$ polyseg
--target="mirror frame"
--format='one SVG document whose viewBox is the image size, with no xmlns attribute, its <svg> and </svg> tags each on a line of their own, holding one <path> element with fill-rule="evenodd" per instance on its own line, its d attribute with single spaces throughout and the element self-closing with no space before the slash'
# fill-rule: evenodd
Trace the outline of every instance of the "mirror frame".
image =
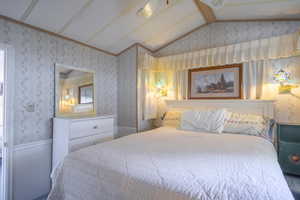
<svg viewBox="0 0 300 200">
<path fill-rule="evenodd" d="M 72 66 L 67 65 L 58 63 L 55 63 L 54 68 L 54 98 L 55 110 L 54 117 L 82 117 L 95 116 L 97 112 L 97 101 L 96 80 L 96 75 L 95 77 L 96 72 L 93 70 L 86 69 Z M 92 73 L 93 75 L 93 95 L 94 99 L 93 102 L 93 110 L 92 112 L 72 113 L 68 114 L 64 114 L 59 112 L 59 98 L 60 100 L 59 93 L 59 87 L 60 89 L 59 82 L 59 77 L 58 68 L 61 67 L 62 67 L 80 71 L 85 72 Z"/>
</svg>

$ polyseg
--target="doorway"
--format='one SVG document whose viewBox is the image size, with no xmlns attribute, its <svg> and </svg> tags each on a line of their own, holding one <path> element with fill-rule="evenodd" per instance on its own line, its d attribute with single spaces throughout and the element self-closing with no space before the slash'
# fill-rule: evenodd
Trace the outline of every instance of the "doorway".
<svg viewBox="0 0 300 200">
<path fill-rule="evenodd" d="M 8 200 L 12 199 L 12 165 L 13 129 L 13 108 L 14 78 L 13 80 L 14 72 L 14 67 L 13 62 L 14 58 L 13 51 L 11 47 L 7 45 L 0 44 L 0 158 L 0 200 Z"/>
<path fill-rule="evenodd" d="M 4 111 L 3 113 L 4 105 L 4 93 L 3 89 L 4 83 L 4 53 L 5 53 L 3 49 L 0 49 L 0 154 L 1 158 L 0 159 L 0 165 L 1 169 L 0 174 L 1 179 L 0 181 L 1 187 L 0 191 L 2 199 L 3 200 L 3 196 L 4 190 L 3 186 L 4 182 L 3 178 L 4 176 L 4 171 L 5 171 L 3 167 L 3 159 L 4 157 L 2 153 L 3 152 L 2 150 L 4 145 L 3 138 L 3 133 L 4 115 L 3 117 Z"/>
</svg>

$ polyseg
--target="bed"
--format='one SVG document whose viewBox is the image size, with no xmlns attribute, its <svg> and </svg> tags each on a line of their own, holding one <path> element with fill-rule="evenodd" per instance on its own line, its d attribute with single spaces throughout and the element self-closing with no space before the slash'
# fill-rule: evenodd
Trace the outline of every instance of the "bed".
<svg viewBox="0 0 300 200">
<path fill-rule="evenodd" d="M 277 154 L 272 143 L 260 137 L 227 133 L 223 134 L 213 134 L 206 132 L 198 132 L 179 130 L 173 127 L 162 127 L 153 130 L 125 137 L 112 141 L 92 146 L 70 154 L 58 168 L 53 172 L 53 187 L 47 200 L 97 200 L 195 200 L 292 200 L 293 198 L 277 161 Z M 247 102 L 247 110 L 254 112 L 262 112 L 268 115 L 273 115 L 271 102 Z M 170 106 L 184 106 L 187 102 L 175 102 L 169 102 Z M 226 107 L 239 109 L 234 102 Z"/>
</svg>

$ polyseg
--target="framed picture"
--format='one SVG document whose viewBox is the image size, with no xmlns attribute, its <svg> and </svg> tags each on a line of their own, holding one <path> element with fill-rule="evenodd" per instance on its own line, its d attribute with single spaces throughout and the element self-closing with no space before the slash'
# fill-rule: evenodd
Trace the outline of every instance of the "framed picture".
<svg viewBox="0 0 300 200">
<path fill-rule="evenodd" d="M 188 95 L 189 99 L 242 99 L 242 79 L 243 69 L 242 64 L 235 64 L 231 65 L 213 67 L 201 68 L 193 69 L 189 70 L 189 75 L 188 82 L 189 80 L 188 89 Z"/>
<path fill-rule="evenodd" d="M 93 93 L 94 87 L 93 89 L 93 84 L 87 84 L 89 85 L 85 85 L 79 86 L 79 93 L 78 98 L 79 98 L 78 100 L 79 104 L 92 104 L 93 102 Z"/>
</svg>

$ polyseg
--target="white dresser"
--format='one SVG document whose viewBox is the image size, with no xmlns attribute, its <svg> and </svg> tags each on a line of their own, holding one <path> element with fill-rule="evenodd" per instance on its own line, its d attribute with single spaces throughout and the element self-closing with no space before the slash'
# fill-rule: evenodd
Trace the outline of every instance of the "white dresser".
<svg viewBox="0 0 300 200">
<path fill-rule="evenodd" d="M 114 136 L 114 120 L 113 116 L 98 116 L 96 117 L 72 119 L 74 118 L 53 118 L 53 146 L 52 169 L 53 169 L 71 152 L 75 151 L 88 146 L 107 141 L 112 140 Z"/>
</svg>

